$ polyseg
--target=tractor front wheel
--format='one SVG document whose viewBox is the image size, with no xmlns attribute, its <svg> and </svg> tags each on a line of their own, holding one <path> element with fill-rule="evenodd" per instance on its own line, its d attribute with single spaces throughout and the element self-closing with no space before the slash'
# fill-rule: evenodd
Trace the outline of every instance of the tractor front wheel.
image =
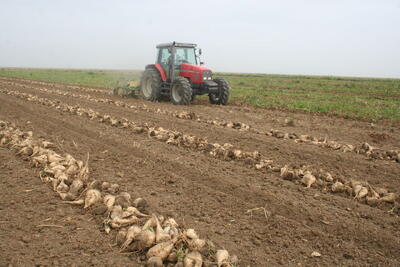
<svg viewBox="0 0 400 267">
<path fill-rule="evenodd" d="M 225 79 L 221 78 L 215 78 L 214 81 L 215 82 L 218 84 L 218 93 L 214 94 L 209 94 L 209 100 L 211 104 L 227 105 L 229 98 L 230 92 L 230 88 L 228 83 Z"/>
<path fill-rule="evenodd" d="M 171 86 L 171 94 L 170 99 L 171 97 L 171 102 L 176 105 L 190 105 L 190 103 L 192 99 L 192 90 L 191 86 L 189 82 L 186 78 L 180 77 L 176 77 Z"/>
<path fill-rule="evenodd" d="M 142 76 L 140 85 L 141 93 L 144 99 L 152 101 L 159 101 L 161 96 L 161 76 L 158 70 L 153 68 L 149 68 L 144 71 L 144 72 Z"/>
</svg>

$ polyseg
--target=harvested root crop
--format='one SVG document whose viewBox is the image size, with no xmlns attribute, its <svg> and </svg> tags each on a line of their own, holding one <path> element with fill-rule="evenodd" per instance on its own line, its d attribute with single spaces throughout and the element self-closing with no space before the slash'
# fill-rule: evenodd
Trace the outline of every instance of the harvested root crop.
<svg viewBox="0 0 400 267">
<path fill-rule="evenodd" d="M 191 251 L 193 252 L 188 253 L 184 259 L 184 263 L 183 261 L 184 267 L 200 267 L 204 264 L 203 263 L 202 257 L 200 253 L 196 251 Z"/>
<path fill-rule="evenodd" d="M 86 209 L 90 207 L 96 203 L 100 201 L 101 201 L 101 194 L 99 190 L 95 189 L 90 189 L 86 192 L 85 201 L 84 209 Z"/>
<path fill-rule="evenodd" d="M 133 250 L 143 250 L 151 247 L 155 242 L 155 233 L 153 229 L 151 228 L 147 228 L 149 229 L 142 230 L 136 237 L 132 245 Z"/>
<path fill-rule="evenodd" d="M 152 257 L 147 260 L 146 267 L 162 267 L 164 266 L 163 261 L 160 257 Z"/>
<path fill-rule="evenodd" d="M 198 239 L 198 236 L 194 229 L 187 229 L 184 233 L 185 236 L 190 239 Z"/>
<path fill-rule="evenodd" d="M 156 243 L 159 243 L 170 240 L 171 238 L 171 236 L 167 233 L 164 230 L 161 226 L 161 225 L 158 219 L 154 214 L 153 216 L 156 222 Z"/>
<path fill-rule="evenodd" d="M 129 227 L 127 231 L 125 229 L 124 231 L 126 232 L 124 238 L 125 236 L 125 241 L 123 242 L 122 249 L 126 249 L 131 243 L 134 239 L 142 230 L 139 226 L 135 225 L 134 225 L 130 227 Z"/>
<path fill-rule="evenodd" d="M 168 257 L 174 247 L 174 245 L 177 240 L 176 237 L 175 239 L 163 242 L 158 244 L 154 246 L 149 249 L 146 255 L 148 258 L 153 257 L 159 257 L 164 260 L 165 259 Z"/>
<path fill-rule="evenodd" d="M 217 266 L 220 267 L 229 267 L 229 252 L 226 250 L 217 250 L 215 257 L 217 262 Z"/>
<path fill-rule="evenodd" d="M 393 203 L 395 202 L 397 198 L 397 194 L 393 193 L 389 193 L 385 194 L 382 198 L 381 196 L 381 201 L 389 203 Z"/>
<path fill-rule="evenodd" d="M 315 176 L 310 173 L 312 172 L 306 171 L 302 179 L 301 178 L 301 182 L 305 185 L 306 185 L 306 188 L 310 188 L 316 181 L 316 180 Z"/>
<path fill-rule="evenodd" d="M 108 210 L 111 210 L 115 203 L 115 196 L 111 195 L 112 194 L 108 194 L 106 195 L 105 195 L 103 199 L 103 203 L 107 206 Z"/>
<path fill-rule="evenodd" d="M 334 183 L 331 188 L 332 192 L 344 192 L 346 189 L 345 185 L 342 183 L 338 181 Z"/>
</svg>

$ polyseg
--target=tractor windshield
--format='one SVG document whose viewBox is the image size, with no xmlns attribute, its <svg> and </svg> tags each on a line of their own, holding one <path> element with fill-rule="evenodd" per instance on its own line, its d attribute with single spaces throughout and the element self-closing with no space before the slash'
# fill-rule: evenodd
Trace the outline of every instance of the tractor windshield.
<svg viewBox="0 0 400 267">
<path fill-rule="evenodd" d="M 176 53 L 175 64 L 178 65 L 185 63 L 188 64 L 197 65 L 195 50 L 193 47 L 189 48 L 181 47 L 177 47 L 176 49 Z"/>
</svg>

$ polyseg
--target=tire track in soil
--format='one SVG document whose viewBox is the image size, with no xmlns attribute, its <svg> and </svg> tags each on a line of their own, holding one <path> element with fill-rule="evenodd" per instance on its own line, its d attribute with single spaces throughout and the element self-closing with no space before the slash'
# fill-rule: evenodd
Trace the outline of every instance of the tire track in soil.
<svg viewBox="0 0 400 267">
<path fill-rule="evenodd" d="M 265 155 L 279 165 L 283 166 L 289 163 L 295 166 L 308 165 L 312 166 L 315 170 L 322 169 L 328 171 L 335 177 L 346 180 L 350 178 L 358 180 L 366 181 L 375 186 L 386 188 L 392 191 L 396 191 L 400 186 L 400 180 L 397 178 L 400 171 L 400 165 L 396 163 L 392 163 L 378 160 L 373 162 L 359 159 L 364 156 L 352 153 L 343 153 L 335 151 L 327 150 L 308 144 L 294 145 L 283 140 L 277 139 L 270 140 L 258 135 L 255 135 L 246 131 L 242 132 L 227 128 L 204 127 L 195 122 L 181 120 L 174 118 L 166 118 L 160 114 L 150 114 L 146 112 L 133 112 L 122 107 L 101 104 L 82 99 L 75 99 L 71 97 L 61 96 L 57 96 L 27 88 L 26 92 L 30 92 L 35 95 L 54 100 L 60 100 L 64 103 L 72 105 L 76 104 L 97 110 L 101 110 L 103 114 L 108 114 L 122 118 L 130 119 L 144 124 L 150 122 L 151 124 L 188 133 L 207 138 L 210 141 L 216 141 L 221 144 L 227 142 L 233 144 L 240 149 L 247 151 L 258 151 Z"/>
<path fill-rule="evenodd" d="M 236 234 L 232 234 L 231 239 L 225 242 L 235 247 L 239 244 L 234 241 L 236 240 L 246 249 L 251 252 L 247 254 L 243 251 L 240 258 L 248 260 L 248 263 L 264 263 L 268 259 L 275 263 L 282 262 L 287 262 L 287 255 L 290 258 L 311 263 L 321 262 L 327 264 L 333 262 L 349 263 L 349 261 L 341 258 L 335 260 L 337 253 L 343 252 L 342 248 L 349 246 L 347 250 L 354 251 L 356 246 L 349 241 L 349 232 L 354 232 L 353 237 L 361 244 L 368 242 L 369 238 L 365 239 L 366 232 L 374 232 L 379 228 L 387 227 L 382 231 L 387 234 L 376 236 L 377 243 L 385 242 L 385 244 L 391 244 L 395 248 L 388 249 L 385 253 L 390 253 L 395 249 L 397 244 L 389 240 L 393 240 L 391 223 L 395 225 L 395 219 L 381 211 L 378 211 L 358 204 L 348 200 L 339 199 L 334 196 L 328 196 L 322 195 L 321 199 L 316 199 L 312 197 L 312 191 L 306 192 L 300 192 L 295 188 L 289 184 L 285 184 L 285 181 L 278 181 L 281 185 L 273 185 L 267 181 L 268 187 L 272 187 L 266 192 L 267 199 L 260 202 L 267 202 L 272 214 L 266 225 L 263 214 L 254 214 L 249 221 L 249 215 L 242 215 L 246 209 L 236 209 L 237 203 L 250 203 L 253 201 L 258 204 L 259 195 L 251 196 L 255 186 L 251 187 L 245 193 L 248 195 L 236 195 L 237 192 L 232 192 L 232 188 L 228 186 L 226 181 L 221 188 L 226 187 L 223 193 L 229 197 L 221 197 L 221 201 L 216 201 L 212 198 L 218 198 L 215 191 L 210 190 L 211 186 L 198 189 L 197 194 L 189 195 L 197 192 L 195 190 L 186 195 L 185 190 L 178 198 L 182 202 L 176 206 L 179 206 L 187 200 L 185 208 L 189 214 L 195 205 L 187 205 L 191 198 L 201 192 L 200 196 L 205 202 L 199 204 L 201 208 L 194 212 L 198 211 L 203 212 L 214 206 L 215 211 L 222 209 L 222 213 L 211 214 L 212 222 L 223 229 L 227 229 L 231 230 Z M 57 131 L 56 136 L 68 135 L 71 140 L 71 133 L 67 128 L 72 127 L 76 123 L 77 132 L 85 131 L 83 129 L 90 127 L 93 131 L 86 132 L 79 137 L 90 143 L 94 141 L 83 137 L 90 133 L 103 131 L 108 136 L 119 136 L 119 138 L 113 140 L 133 140 L 146 144 L 146 140 L 138 140 L 137 137 L 128 136 L 118 129 L 108 129 L 87 121 L 81 123 L 79 118 L 71 118 L 74 116 L 66 116 L 43 107 L 39 107 L 16 99 L 15 103 L 23 103 L 12 109 L 13 105 L 9 105 L 11 115 L 19 112 L 28 106 L 32 109 L 24 113 L 21 117 L 30 117 L 37 125 L 42 127 L 49 123 L 49 119 L 44 118 L 40 120 L 30 113 L 39 113 L 35 110 L 41 110 L 38 115 L 44 115 L 58 117 L 55 121 L 59 121 L 69 126 Z M 240 174 L 248 172 L 248 175 L 261 176 L 253 171 L 239 166 L 234 166 L 230 177 L 224 177 L 227 174 L 223 172 L 218 173 L 227 180 L 234 179 L 241 180 Z M 306 251 L 308 252 L 313 245 L 319 245 L 324 251 L 322 252 L 327 258 L 321 260 L 315 259 L 302 259 Z M 121 149 L 127 145 L 120 144 L 117 149 L 111 150 L 113 146 L 109 146 L 110 150 L 125 156 L 125 160 L 114 165 L 114 167 L 124 166 L 126 164 L 130 165 L 133 161 L 127 160 L 130 156 L 125 154 L 129 152 L 120 153 L 131 149 Z M 175 166 L 172 169 L 176 172 L 177 170 L 186 172 L 186 169 L 190 168 L 190 162 L 194 156 L 201 158 L 202 156 L 195 153 L 189 153 L 190 157 L 186 154 L 185 159 L 190 158 L 189 165 Z M 256 234 L 261 237 L 259 242 L 249 238 L 246 242 L 234 237 L 238 233 L 244 233 L 250 237 Z M 161 176 L 165 176 L 165 171 L 163 170 L 169 162 L 159 162 L 160 153 L 154 153 L 157 157 L 157 162 L 162 164 L 161 170 L 157 170 L 151 169 L 151 174 L 148 176 L 154 176 L 154 172 L 162 172 Z M 219 216 L 223 216 L 225 214 L 232 214 L 231 218 L 237 218 L 237 222 L 233 225 L 226 224 L 226 216 L 223 221 Z M 177 178 L 184 179 L 192 179 L 188 183 L 192 188 L 194 183 L 192 173 L 187 173 L 190 174 Z M 173 150 L 171 147 L 163 147 L 157 143 L 158 150 L 163 153 Z M 222 165 L 230 165 L 218 162 L 218 164 L 210 163 L 207 167 L 215 170 Z M 320 220 L 321 216 L 334 223 L 321 225 Z M 96 162 L 92 163 L 95 170 L 105 163 L 105 161 Z M 197 175 L 199 180 L 205 179 L 204 173 L 200 173 L 200 175 L 197 170 L 192 172 Z M 97 154 L 102 152 L 97 148 L 93 148 L 91 143 L 91 154 Z M 203 224 L 201 228 L 206 232 L 210 232 L 210 225 Z M 342 247 L 341 249 L 332 249 L 335 243 L 341 243 Z M 149 185 L 153 190 L 157 190 L 159 186 L 150 183 Z M 260 250 L 258 247 L 264 243 L 268 243 L 269 245 Z M 393 255 L 385 255 L 396 262 L 397 258 Z M 146 172 L 148 167 L 141 166 L 140 172 Z M 101 136 L 103 145 L 110 141 Z M 356 217 L 359 212 L 369 218 Z M 359 223 L 366 224 L 362 230 L 358 228 Z M 187 220 L 193 220 L 195 214 L 190 214 Z M 303 239 L 307 239 L 310 242 L 305 247 Z M 362 259 L 362 256 L 353 258 L 356 262 Z M 210 179 L 204 183 L 215 182 L 216 179 Z M 365 251 L 358 255 L 368 255 L 368 251 Z M 249 258 L 254 258 L 254 254 L 258 257 L 253 262 Z M 7 98 L 1 97 L 4 101 L 1 103 L 7 103 Z M 285 247 L 289 246 L 294 250 L 288 251 Z M 345 210 L 350 204 L 352 211 Z M 174 151 L 176 157 L 181 151 Z M 116 180 L 123 180 L 127 182 L 127 177 Z M 374 219 L 377 218 L 382 218 L 382 215 L 385 221 Z M 146 180 L 141 179 L 137 186 Z M 53 127 L 46 126 L 50 132 Z M 222 237 L 217 233 L 213 233 L 217 237 Z M 328 232 L 335 233 L 332 237 Z M 327 242 L 321 245 L 321 240 Z M 293 241 L 294 236 L 299 240 Z M 92 138 L 99 138 L 96 134 Z M 345 224 L 347 229 L 341 228 Z M 44 134 L 48 135 L 47 131 L 45 129 Z M 155 195 L 162 196 L 161 192 Z M 204 159 L 205 164 L 209 159 Z M 134 187 L 128 191 L 134 191 Z M 153 198 L 152 203 L 157 202 Z M 200 226 L 203 223 L 197 222 Z M 235 173 L 239 174 L 235 178 Z M 374 250 L 374 246 L 369 248 Z M 74 147 L 71 143 L 70 148 Z M 61 123 L 55 123 L 56 126 Z M 154 164 L 158 166 L 161 164 Z"/>
</svg>

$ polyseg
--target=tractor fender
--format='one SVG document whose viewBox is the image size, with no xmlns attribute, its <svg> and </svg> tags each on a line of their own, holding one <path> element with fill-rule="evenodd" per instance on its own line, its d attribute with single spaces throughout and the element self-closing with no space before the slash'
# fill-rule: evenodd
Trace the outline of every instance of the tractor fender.
<svg viewBox="0 0 400 267">
<path fill-rule="evenodd" d="M 160 74 L 161 78 L 165 83 L 166 79 L 166 75 L 164 70 L 161 66 L 160 64 L 150 64 L 146 66 L 146 69 L 150 68 L 154 68 L 158 70 Z"/>
</svg>

